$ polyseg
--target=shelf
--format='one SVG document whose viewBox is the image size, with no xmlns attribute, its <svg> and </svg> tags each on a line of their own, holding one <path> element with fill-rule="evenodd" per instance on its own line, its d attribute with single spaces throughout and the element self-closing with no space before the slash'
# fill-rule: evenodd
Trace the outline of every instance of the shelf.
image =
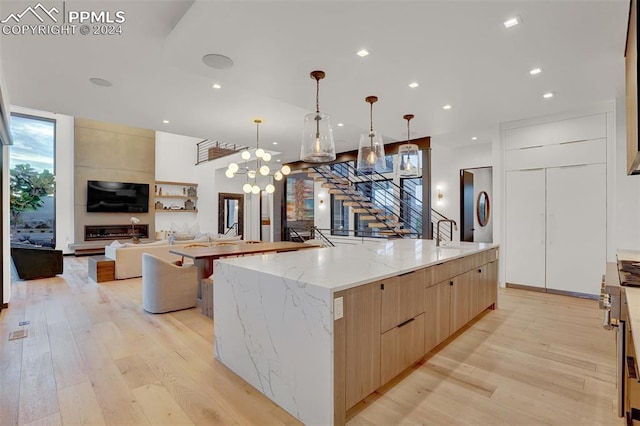
<svg viewBox="0 0 640 426">
<path fill-rule="evenodd" d="M 155 184 L 169 185 L 182 186 L 189 186 L 196 187 L 199 185 L 196 183 L 179 182 L 161 181 L 155 181 Z"/>
<path fill-rule="evenodd" d="M 156 213 L 161 212 L 169 212 L 174 213 L 179 212 L 196 213 L 199 211 L 196 209 L 192 210 L 178 209 L 164 209 L 160 210 L 155 210 Z"/>
<path fill-rule="evenodd" d="M 155 195 L 155 198 L 165 198 L 184 199 L 190 199 L 197 200 L 198 197 L 197 196 L 177 195 Z"/>
</svg>

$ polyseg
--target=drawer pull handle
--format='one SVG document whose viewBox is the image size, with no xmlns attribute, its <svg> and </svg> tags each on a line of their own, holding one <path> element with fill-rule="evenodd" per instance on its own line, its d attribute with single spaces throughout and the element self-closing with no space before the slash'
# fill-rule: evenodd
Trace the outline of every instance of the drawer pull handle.
<svg viewBox="0 0 640 426">
<path fill-rule="evenodd" d="M 383 282 L 380 286 L 381 290 L 384 290 L 384 284 Z"/>
<path fill-rule="evenodd" d="M 416 318 L 412 318 L 398 325 L 397 327 L 400 328 L 414 321 L 415 319 Z"/>
</svg>

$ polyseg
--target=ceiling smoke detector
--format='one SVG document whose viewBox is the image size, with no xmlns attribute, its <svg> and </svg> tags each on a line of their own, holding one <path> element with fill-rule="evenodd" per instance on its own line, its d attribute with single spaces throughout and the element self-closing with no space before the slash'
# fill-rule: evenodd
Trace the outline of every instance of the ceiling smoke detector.
<svg viewBox="0 0 640 426">
<path fill-rule="evenodd" d="M 232 60 L 228 57 L 223 55 L 217 54 L 208 54 L 202 57 L 202 61 L 208 66 L 212 68 L 221 70 L 224 69 L 231 68 L 234 64 Z"/>
</svg>

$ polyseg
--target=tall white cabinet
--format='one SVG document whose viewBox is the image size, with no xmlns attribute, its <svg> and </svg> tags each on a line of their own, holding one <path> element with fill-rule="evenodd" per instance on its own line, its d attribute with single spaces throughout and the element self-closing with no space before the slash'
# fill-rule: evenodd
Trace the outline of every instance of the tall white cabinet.
<svg viewBox="0 0 640 426">
<path fill-rule="evenodd" d="M 606 201 L 607 197 L 606 156 L 606 114 L 596 114 L 591 116 L 512 129 L 505 132 L 506 193 L 504 258 L 507 284 L 542 288 L 572 293 L 598 295 L 601 278 L 606 264 Z"/>
</svg>

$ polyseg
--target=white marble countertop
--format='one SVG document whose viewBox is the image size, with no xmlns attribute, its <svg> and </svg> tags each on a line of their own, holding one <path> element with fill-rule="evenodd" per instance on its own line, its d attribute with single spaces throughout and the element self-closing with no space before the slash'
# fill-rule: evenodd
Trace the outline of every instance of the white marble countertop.
<svg viewBox="0 0 640 426">
<path fill-rule="evenodd" d="M 484 243 L 448 242 L 437 248 L 434 240 L 399 239 L 384 242 L 304 250 L 293 252 L 236 258 L 227 258 L 215 261 L 231 265 L 235 265 L 275 276 L 291 279 L 301 284 L 311 285 L 328 289 L 335 292 L 419 269 L 493 248 L 498 244 Z"/>
</svg>

